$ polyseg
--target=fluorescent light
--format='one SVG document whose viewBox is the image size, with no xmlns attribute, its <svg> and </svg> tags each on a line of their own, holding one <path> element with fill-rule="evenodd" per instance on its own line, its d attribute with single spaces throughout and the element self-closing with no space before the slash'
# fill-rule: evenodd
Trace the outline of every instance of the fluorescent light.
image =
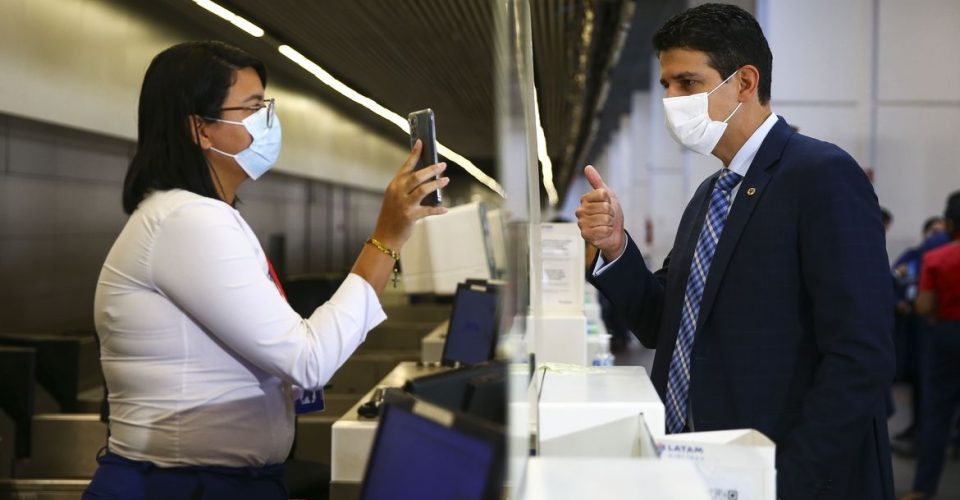
<svg viewBox="0 0 960 500">
<path fill-rule="evenodd" d="M 553 171 L 552 162 L 548 154 L 545 136 L 540 117 L 536 88 L 534 88 L 534 106 L 537 137 L 537 148 L 538 158 L 541 165 L 541 171 L 543 179 L 543 184 L 548 197 L 549 206 L 554 206 L 558 205 L 559 199 L 558 193 L 553 181 Z"/>
<path fill-rule="evenodd" d="M 265 34 L 264 30 L 242 17 L 221 6 L 210 0 L 193 0 L 197 5 L 224 19 L 242 30 L 255 37 L 261 37 Z"/>
<path fill-rule="evenodd" d="M 354 90 L 334 77 L 321 67 L 288 45 L 282 45 L 278 48 L 279 52 L 310 73 L 323 83 L 350 100 L 362 106 L 408 133 L 408 124 L 405 118 Z M 497 181 L 486 174 L 468 159 L 438 142 L 438 153 L 459 165 L 479 182 L 492 190 L 501 196 L 505 195 L 504 191 Z"/>
</svg>

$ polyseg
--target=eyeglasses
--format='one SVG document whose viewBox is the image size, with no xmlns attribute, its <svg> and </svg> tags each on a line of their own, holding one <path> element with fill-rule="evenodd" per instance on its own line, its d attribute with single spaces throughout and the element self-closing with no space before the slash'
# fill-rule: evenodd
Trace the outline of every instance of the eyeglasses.
<svg viewBox="0 0 960 500">
<path fill-rule="evenodd" d="M 267 108 L 267 119 L 266 124 L 268 128 L 272 128 L 274 122 L 275 112 L 275 98 L 263 99 L 263 103 L 258 105 L 238 107 L 230 107 L 220 108 L 220 111 L 224 111 L 243 110 L 256 112 L 264 108 Z"/>
</svg>

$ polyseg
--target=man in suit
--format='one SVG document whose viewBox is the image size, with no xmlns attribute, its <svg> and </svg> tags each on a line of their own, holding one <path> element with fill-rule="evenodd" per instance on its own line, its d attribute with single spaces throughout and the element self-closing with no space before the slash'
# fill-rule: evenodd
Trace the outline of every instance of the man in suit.
<svg viewBox="0 0 960 500">
<path fill-rule="evenodd" d="M 719 157 L 724 167 L 702 183 L 684 211 L 671 252 L 658 272 L 648 271 L 637 247 L 624 230 L 619 200 L 590 165 L 584 171 L 594 190 L 583 196 L 576 214 L 583 238 L 601 250 L 587 278 L 612 301 L 643 345 L 657 350 L 651 378 L 665 404 L 668 433 L 754 427 L 777 442 L 778 495 L 781 499 L 893 499 L 892 478 L 884 399 L 895 368 L 892 334 L 894 305 L 879 204 L 868 179 L 856 162 L 837 146 L 800 135 L 770 109 L 771 52 L 757 21 L 748 13 L 732 5 L 707 4 L 683 12 L 666 23 L 653 38 L 659 61 L 667 126 L 674 138 L 690 150 Z"/>
</svg>

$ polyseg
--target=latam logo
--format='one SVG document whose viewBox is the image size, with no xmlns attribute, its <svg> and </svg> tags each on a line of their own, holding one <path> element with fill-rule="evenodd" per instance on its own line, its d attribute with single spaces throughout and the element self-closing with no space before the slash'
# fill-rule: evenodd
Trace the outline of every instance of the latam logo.
<svg viewBox="0 0 960 500">
<path fill-rule="evenodd" d="M 701 446 L 689 445 L 684 444 L 658 443 L 657 448 L 658 454 L 662 454 L 664 452 L 682 454 L 703 454 L 704 450 Z"/>
</svg>

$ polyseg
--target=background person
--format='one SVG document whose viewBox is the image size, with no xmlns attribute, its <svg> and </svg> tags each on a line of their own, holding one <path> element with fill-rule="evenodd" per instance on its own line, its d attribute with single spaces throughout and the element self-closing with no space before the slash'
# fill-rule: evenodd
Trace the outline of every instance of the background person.
<svg viewBox="0 0 960 500">
<path fill-rule="evenodd" d="M 929 356 L 921 409 L 924 418 L 920 421 L 920 434 L 918 458 L 912 493 L 902 498 L 915 500 L 931 498 L 935 495 L 943 468 L 946 450 L 953 421 L 960 406 L 960 190 L 949 196 L 944 215 L 948 232 L 951 236 L 952 242 L 930 251 L 923 256 L 921 275 L 916 305 L 917 313 L 928 318 L 930 322 L 923 334 L 929 335 Z"/>
</svg>

